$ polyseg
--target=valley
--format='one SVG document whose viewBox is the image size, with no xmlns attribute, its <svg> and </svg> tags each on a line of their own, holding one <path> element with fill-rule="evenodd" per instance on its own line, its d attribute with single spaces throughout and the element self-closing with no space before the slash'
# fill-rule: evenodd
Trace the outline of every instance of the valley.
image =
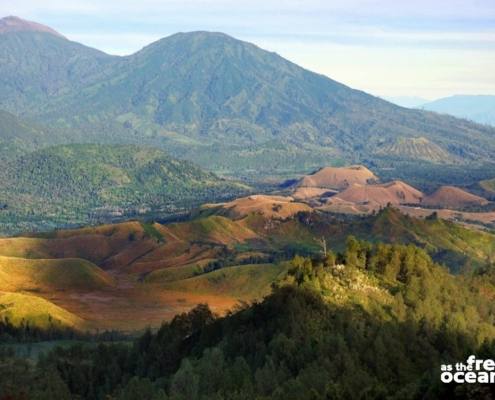
<svg viewBox="0 0 495 400">
<path fill-rule="evenodd" d="M 222 314 L 239 306 L 262 298 L 270 292 L 272 284 L 284 279 L 287 269 L 284 263 L 295 255 L 320 255 L 325 246 L 341 251 L 350 235 L 373 242 L 414 244 L 425 249 L 432 258 L 456 273 L 465 273 L 482 268 L 495 258 L 495 234 L 492 229 L 495 221 L 495 212 L 469 212 L 445 208 L 454 202 L 457 207 L 485 206 L 489 202 L 459 189 L 447 187 L 427 196 L 403 182 L 379 183 L 379 178 L 363 166 L 328 167 L 299 180 L 289 190 L 295 195 L 251 195 L 224 203 L 206 204 L 195 210 L 184 221 L 164 223 L 133 221 L 0 239 L 0 286 L 5 296 L 16 294 L 45 301 L 71 315 L 74 328 L 85 330 L 109 330 L 132 331 L 154 326 L 201 303 L 207 303 L 213 311 Z M 52 318 L 61 323 L 68 319 L 57 309 Z M 35 322 L 43 318 L 34 311 L 29 320 Z M 22 307 L 23 297 L 12 303 L 12 307 Z M 422 208 L 433 204 L 442 208 Z M 2 315 L 10 315 L 8 306 Z"/>
</svg>

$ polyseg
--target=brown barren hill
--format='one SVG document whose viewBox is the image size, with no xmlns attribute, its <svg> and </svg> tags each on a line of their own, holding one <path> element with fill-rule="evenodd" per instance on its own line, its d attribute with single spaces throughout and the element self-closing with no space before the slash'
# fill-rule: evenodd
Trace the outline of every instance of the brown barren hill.
<svg viewBox="0 0 495 400">
<path fill-rule="evenodd" d="M 245 197 L 236 199 L 227 203 L 204 205 L 203 210 L 210 208 L 214 208 L 218 209 L 219 213 L 235 219 L 244 217 L 250 214 L 255 213 L 263 214 L 267 218 L 279 218 L 286 219 L 300 212 L 306 211 L 311 212 L 312 208 L 306 204 L 295 202 L 292 197 L 261 195 L 252 195 Z"/>
<path fill-rule="evenodd" d="M 0 19 L 0 34 L 4 33 L 17 32 L 38 32 L 49 33 L 60 37 L 64 37 L 60 33 L 46 26 L 35 22 L 24 20 L 20 18 L 13 16 L 9 16 L 4 18 Z"/>
<path fill-rule="evenodd" d="M 390 203 L 395 205 L 402 204 L 419 204 L 423 197 L 423 193 L 411 186 L 401 181 L 393 181 L 385 184 L 367 185 L 356 184 L 352 186 L 335 196 L 338 199 L 357 204 L 367 204 L 379 206 L 385 206 Z"/>
<path fill-rule="evenodd" d="M 311 187 L 299 187 L 292 193 L 292 197 L 297 201 L 306 200 L 310 199 L 326 197 L 330 197 L 339 192 L 330 189 Z"/>
<path fill-rule="evenodd" d="M 313 174 L 306 176 L 299 181 L 298 186 L 303 187 L 313 187 L 337 190 L 343 190 L 354 184 L 359 184 L 363 185 L 377 182 L 379 178 L 364 166 L 356 165 L 355 166 L 343 167 L 326 167 L 321 169 Z"/>
<path fill-rule="evenodd" d="M 488 200 L 470 193 L 454 186 L 442 186 L 433 193 L 423 199 L 422 204 L 428 206 L 444 208 L 463 208 L 469 206 L 482 206 L 488 204 Z"/>
</svg>

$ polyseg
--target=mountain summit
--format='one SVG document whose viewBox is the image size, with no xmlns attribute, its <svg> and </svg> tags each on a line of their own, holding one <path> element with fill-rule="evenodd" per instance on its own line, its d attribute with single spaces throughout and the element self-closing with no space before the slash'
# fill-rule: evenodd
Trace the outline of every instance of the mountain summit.
<svg viewBox="0 0 495 400">
<path fill-rule="evenodd" d="M 12 32 L 38 32 L 49 33 L 60 37 L 64 37 L 60 33 L 49 27 L 38 23 L 22 19 L 18 17 L 14 16 L 8 16 L 0 19 L 0 34 Z"/>
</svg>

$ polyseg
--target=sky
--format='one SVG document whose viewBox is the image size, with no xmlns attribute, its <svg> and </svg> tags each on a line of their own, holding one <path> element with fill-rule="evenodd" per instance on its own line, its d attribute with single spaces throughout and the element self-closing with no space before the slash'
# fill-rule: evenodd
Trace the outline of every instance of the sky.
<svg viewBox="0 0 495 400">
<path fill-rule="evenodd" d="M 495 94 L 495 0 L 287 0 L 283 1 L 263 0 L 63 0 L 0 0 L 0 17 L 14 15 L 48 25 L 71 39 L 112 54 L 124 55 L 129 54 L 156 40 L 174 33 L 199 30 L 220 31 L 272 51 L 308 69 L 328 76 L 350 86 L 383 97 L 419 97 L 429 100 L 456 94 Z"/>
</svg>

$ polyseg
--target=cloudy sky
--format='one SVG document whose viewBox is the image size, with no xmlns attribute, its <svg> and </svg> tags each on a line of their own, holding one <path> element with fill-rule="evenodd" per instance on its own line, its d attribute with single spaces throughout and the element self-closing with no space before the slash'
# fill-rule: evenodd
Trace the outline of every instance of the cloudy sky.
<svg viewBox="0 0 495 400">
<path fill-rule="evenodd" d="M 495 0 L 287 0 L 283 1 L 263 0 L 80 0 L 0 0 L 0 16 L 14 15 L 49 25 L 69 38 L 114 54 L 129 54 L 158 39 L 179 31 L 207 30 L 224 32 L 276 52 L 300 65 L 352 86 L 380 96 L 417 96 L 430 99 L 456 94 L 495 94 Z"/>
</svg>

